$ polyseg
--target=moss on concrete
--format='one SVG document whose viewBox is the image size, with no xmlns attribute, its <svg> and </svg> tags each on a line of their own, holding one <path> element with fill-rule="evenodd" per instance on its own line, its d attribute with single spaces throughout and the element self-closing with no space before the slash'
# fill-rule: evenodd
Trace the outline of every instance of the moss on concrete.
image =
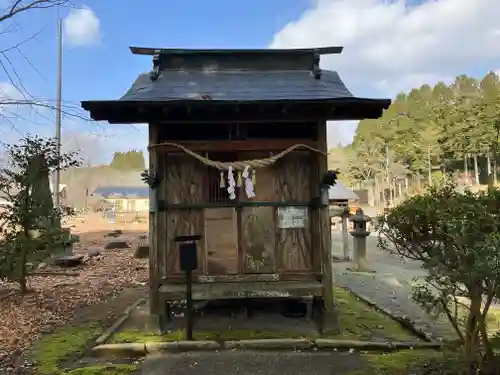
<svg viewBox="0 0 500 375">
<path fill-rule="evenodd" d="M 285 338 L 300 338 L 305 336 L 305 335 L 292 332 L 279 332 L 261 331 L 239 330 L 222 330 L 220 331 L 194 331 L 193 334 L 195 340 L 213 340 L 217 341 L 221 340 L 226 341 L 231 340 Z M 145 332 L 138 330 L 127 330 L 116 333 L 112 336 L 109 343 L 131 343 L 136 342 L 140 343 L 153 342 L 168 342 L 185 340 L 185 330 L 176 330 L 166 334 L 156 334 L 149 332 Z"/>
<path fill-rule="evenodd" d="M 36 343 L 32 351 L 31 355 L 37 364 L 37 373 L 40 375 L 47 375 L 58 374 L 61 372 L 59 367 L 62 361 L 86 349 L 89 341 L 99 335 L 101 328 L 97 325 L 89 325 L 81 327 L 62 328 L 51 334 L 44 335 Z"/>
<path fill-rule="evenodd" d="M 98 325 L 88 325 L 80 327 L 68 327 L 62 328 L 53 333 L 44 335 L 35 344 L 31 353 L 31 357 L 36 363 L 36 375 L 95 375 L 99 374 L 106 375 L 126 375 L 133 374 L 137 369 L 137 365 L 97 365 L 67 370 L 63 370 L 63 363 L 75 356 L 84 352 L 89 347 L 89 343 L 101 333 L 101 327 Z"/>
<path fill-rule="evenodd" d="M 331 334 L 325 333 L 325 337 L 341 339 L 344 338 L 368 341 L 374 338 L 382 338 L 395 341 L 413 341 L 416 337 L 399 323 L 395 321 L 386 315 L 379 312 L 362 301 L 356 298 L 356 296 L 347 290 L 338 287 L 334 289 L 334 300 L 339 317 L 340 333 Z"/>
</svg>

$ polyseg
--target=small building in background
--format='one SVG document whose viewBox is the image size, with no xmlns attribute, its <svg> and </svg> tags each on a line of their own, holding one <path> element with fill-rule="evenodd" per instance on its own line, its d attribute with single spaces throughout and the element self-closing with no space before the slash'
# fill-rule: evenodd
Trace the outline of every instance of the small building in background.
<svg viewBox="0 0 500 375">
<path fill-rule="evenodd" d="M 345 186 L 343 182 L 339 180 L 334 186 L 330 187 L 329 192 L 329 201 L 332 203 L 339 201 L 355 201 L 359 200 L 359 196 L 351 189 Z"/>
<path fill-rule="evenodd" d="M 358 195 L 351 189 L 345 186 L 345 184 L 341 181 L 337 181 L 336 185 L 329 188 L 329 194 L 330 218 L 341 216 L 344 210 L 344 207 L 357 208 L 357 204 L 359 200 Z M 331 224 L 335 225 L 336 221 L 332 221 Z"/>
<path fill-rule="evenodd" d="M 115 208 L 116 212 L 147 212 L 149 209 L 149 188 L 146 186 L 109 186 L 105 187 L 99 187 L 94 190 L 91 195 L 97 197 L 111 207 Z"/>
</svg>

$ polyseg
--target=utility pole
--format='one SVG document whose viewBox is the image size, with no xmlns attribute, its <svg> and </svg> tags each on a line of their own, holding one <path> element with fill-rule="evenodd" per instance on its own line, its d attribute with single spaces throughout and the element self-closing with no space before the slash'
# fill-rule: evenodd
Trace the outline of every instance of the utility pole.
<svg viewBox="0 0 500 375">
<path fill-rule="evenodd" d="M 85 192 L 85 194 L 84 209 L 87 213 L 88 205 L 89 187 L 91 186 L 91 182 L 89 181 L 91 176 L 90 174 L 89 174 L 86 185 Z M 90 171 L 91 165 L 90 159 L 89 161 L 88 159 L 87 167 L 87 171 Z"/>
<path fill-rule="evenodd" d="M 56 147 L 56 153 L 59 161 L 60 160 L 61 142 L 61 119 L 62 115 L 61 111 L 62 89 L 62 20 L 58 15 L 58 68 L 57 87 L 56 122 L 56 129 L 55 136 L 57 144 Z M 55 173 L 54 190 L 54 201 L 55 207 L 60 207 L 60 196 L 59 192 L 60 184 L 60 165 L 58 160 Z"/>
</svg>

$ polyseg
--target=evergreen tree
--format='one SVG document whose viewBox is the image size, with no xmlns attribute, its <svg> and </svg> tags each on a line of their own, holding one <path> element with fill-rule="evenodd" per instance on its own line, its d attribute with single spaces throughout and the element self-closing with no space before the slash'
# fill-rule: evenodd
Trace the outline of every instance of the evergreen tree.
<svg viewBox="0 0 500 375">
<path fill-rule="evenodd" d="M 452 84 L 448 85 L 441 82 L 433 86 L 427 85 L 411 90 L 408 94 L 402 93 L 395 98 L 392 104 L 378 120 L 360 120 L 351 146 L 336 149 L 336 155 L 342 150 L 349 158 L 348 179 L 360 182 L 387 179 L 387 163 L 391 174 L 405 169 L 408 176 L 422 176 L 426 179 L 438 169 L 447 173 L 468 170 L 478 179 L 480 175 L 495 174 L 499 155 L 498 145 L 500 129 L 500 79 L 495 73 L 490 72 L 480 81 L 464 75 L 458 76 Z"/>
</svg>

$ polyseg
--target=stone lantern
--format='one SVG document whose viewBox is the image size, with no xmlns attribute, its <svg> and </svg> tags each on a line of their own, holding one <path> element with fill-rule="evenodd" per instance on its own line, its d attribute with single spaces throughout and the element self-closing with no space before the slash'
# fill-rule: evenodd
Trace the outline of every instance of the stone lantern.
<svg viewBox="0 0 500 375">
<path fill-rule="evenodd" d="M 367 224 L 372 221 L 370 217 L 364 214 L 362 209 L 358 208 L 355 214 L 349 218 L 353 225 L 353 230 L 349 232 L 353 237 L 353 242 L 354 256 L 355 266 L 357 271 L 368 271 L 367 261 L 366 246 L 367 241 L 366 238 L 371 234 L 367 227 Z"/>
</svg>

